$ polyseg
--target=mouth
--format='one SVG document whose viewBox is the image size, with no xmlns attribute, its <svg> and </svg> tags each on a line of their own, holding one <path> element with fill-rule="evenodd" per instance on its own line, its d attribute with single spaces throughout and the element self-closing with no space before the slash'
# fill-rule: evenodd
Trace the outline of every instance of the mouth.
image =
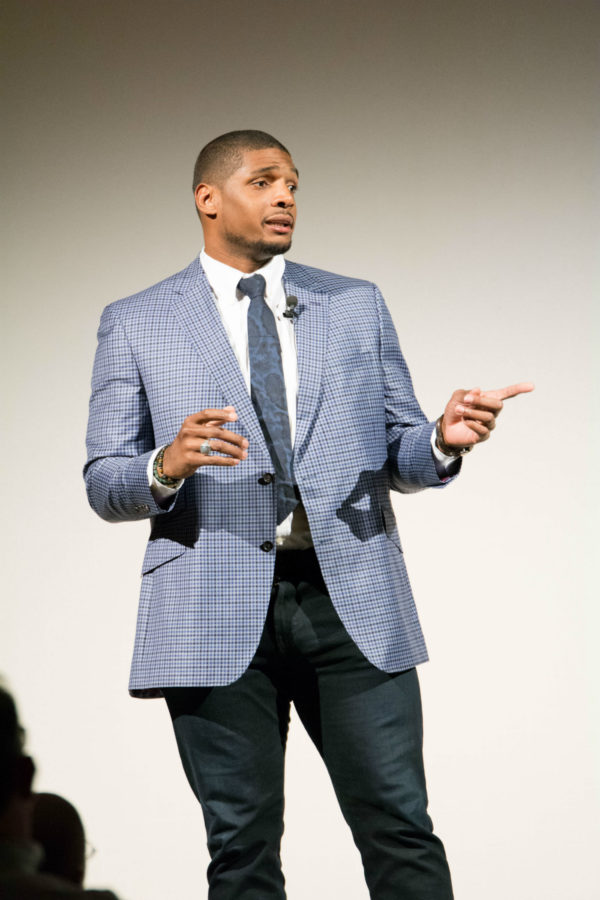
<svg viewBox="0 0 600 900">
<path fill-rule="evenodd" d="M 292 217 L 285 215 L 277 215 L 265 220 L 265 224 L 268 229 L 277 234 L 291 234 L 294 226 L 294 221 Z"/>
</svg>

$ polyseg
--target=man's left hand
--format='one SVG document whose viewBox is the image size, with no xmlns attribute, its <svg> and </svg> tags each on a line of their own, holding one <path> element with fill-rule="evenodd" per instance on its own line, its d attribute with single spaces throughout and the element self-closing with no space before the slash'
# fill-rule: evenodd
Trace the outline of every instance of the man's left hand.
<svg viewBox="0 0 600 900">
<path fill-rule="evenodd" d="M 452 448 L 464 448 L 487 440 L 496 424 L 496 419 L 503 407 L 503 401 L 534 389 L 534 384 L 526 382 L 495 390 L 482 391 L 479 387 L 468 391 L 462 390 L 455 391 L 445 409 L 442 421 L 442 435 L 445 442 Z"/>
</svg>

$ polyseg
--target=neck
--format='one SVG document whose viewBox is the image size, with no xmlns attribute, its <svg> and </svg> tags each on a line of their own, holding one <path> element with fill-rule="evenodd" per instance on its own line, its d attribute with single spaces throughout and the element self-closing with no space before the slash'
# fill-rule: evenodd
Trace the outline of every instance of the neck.
<svg viewBox="0 0 600 900">
<path fill-rule="evenodd" d="M 205 239 L 205 252 L 212 258 L 220 262 L 247 274 L 254 272 L 261 268 L 269 262 L 272 257 L 268 257 L 261 259 L 257 259 L 242 252 L 237 252 L 229 248 L 224 248 L 220 246 L 215 246 L 210 241 Z"/>
</svg>

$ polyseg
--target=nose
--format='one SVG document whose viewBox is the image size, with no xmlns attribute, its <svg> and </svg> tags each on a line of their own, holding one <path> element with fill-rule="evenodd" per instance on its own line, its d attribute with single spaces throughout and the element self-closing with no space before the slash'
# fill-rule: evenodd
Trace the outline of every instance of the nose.
<svg viewBox="0 0 600 900">
<path fill-rule="evenodd" d="M 272 200 L 273 205 L 282 208 L 288 208 L 294 206 L 295 202 L 294 195 L 287 184 L 281 184 L 276 191 Z"/>
</svg>

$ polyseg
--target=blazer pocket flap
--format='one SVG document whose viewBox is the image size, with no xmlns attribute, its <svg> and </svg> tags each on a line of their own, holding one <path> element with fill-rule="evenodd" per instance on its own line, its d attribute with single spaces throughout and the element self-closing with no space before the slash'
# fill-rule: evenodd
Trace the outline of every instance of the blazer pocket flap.
<svg viewBox="0 0 600 900">
<path fill-rule="evenodd" d="M 158 538 L 148 542 L 142 566 L 142 575 L 147 574 L 162 565 L 182 555 L 187 551 L 188 547 L 167 538 Z"/>
<path fill-rule="evenodd" d="M 391 507 L 382 507 L 382 519 L 385 532 L 390 540 L 402 551 L 402 547 L 394 513 Z"/>
</svg>

